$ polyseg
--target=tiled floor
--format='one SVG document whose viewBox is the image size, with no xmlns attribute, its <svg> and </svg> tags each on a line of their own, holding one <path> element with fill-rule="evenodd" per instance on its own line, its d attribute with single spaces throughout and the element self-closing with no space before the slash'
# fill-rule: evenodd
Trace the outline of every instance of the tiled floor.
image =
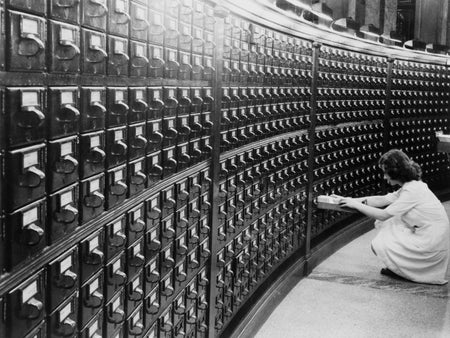
<svg viewBox="0 0 450 338">
<path fill-rule="evenodd" d="M 299 281 L 261 325 L 255 325 L 250 330 L 246 329 L 240 337 L 272 338 L 276 337 L 285 338 L 295 337 L 322 338 L 352 338 L 390 337 L 395 338 L 446 338 L 450 337 L 450 285 L 435 286 L 395 280 L 379 274 L 382 265 L 370 250 L 370 243 L 376 232 L 372 230 L 347 245 L 315 268 L 308 277 Z M 444 204 L 450 216 L 450 201 Z M 450 268 L 447 275 L 450 279 Z"/>
</svg>

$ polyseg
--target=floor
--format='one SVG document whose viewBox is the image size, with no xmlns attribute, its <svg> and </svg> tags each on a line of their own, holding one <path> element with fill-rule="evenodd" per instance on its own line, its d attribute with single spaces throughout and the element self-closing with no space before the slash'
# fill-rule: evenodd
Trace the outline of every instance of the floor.
<svg viewBox="0 0 450 338">
<path fill-rule="evenodd" d="M 307 278 L 299 279 L 286 292 L 280 291 L 267 299 L 278 304 L 275 309 L 251 321 L 238 337 L 277 338 L 299 337 L 318 338 L 353 338 L 389 337 L 396 338 L 450 338 L 450 285 L 434 286 L 396 280 L 378 273 L 383 266 L 370 250 L 370 243 L 375 234 L 374 229 L 348 244 L 316 267 Z M 444 204 L 450 216 L 450 201 Z M 447 274 L 450 280 L 450 268 Z"/>
</svg>

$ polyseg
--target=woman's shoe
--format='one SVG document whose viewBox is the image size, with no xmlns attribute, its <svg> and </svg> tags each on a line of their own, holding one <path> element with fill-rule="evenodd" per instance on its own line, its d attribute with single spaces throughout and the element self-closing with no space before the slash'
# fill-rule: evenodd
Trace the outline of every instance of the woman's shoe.
<svg viewBox="0 0 450 338">
<path fill-rule="evenodd" d="M 400 276 L 389 269 L 387 268 L 383 268 L 380 270 L 380 274 L 388 276 L 395 279 L 406 280 L 404 277 Z"/>
</svg>

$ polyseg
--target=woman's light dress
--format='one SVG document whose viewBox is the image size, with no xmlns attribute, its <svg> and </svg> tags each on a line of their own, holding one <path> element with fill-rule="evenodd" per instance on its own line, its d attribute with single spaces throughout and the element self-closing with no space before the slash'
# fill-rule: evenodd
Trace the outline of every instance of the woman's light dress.
<svg viewBox="0 0 450 338">
<path fill-rule="evenodd" d="M 405 183 L 398 191 L 385 195 L 391 203 L 385 209 L 392 217 L 384 221 L 376 221 L 375 225 L 379 232 L 372 242 L 372 246 L 377 255 L 390 270 L 403 277 L 416 282 L 436 284 L 447 284 L 446 275 L 449 261 L 450 233 L 449 219 L 441 203 L 424 182 L 415 180 Z"/>
</svg>

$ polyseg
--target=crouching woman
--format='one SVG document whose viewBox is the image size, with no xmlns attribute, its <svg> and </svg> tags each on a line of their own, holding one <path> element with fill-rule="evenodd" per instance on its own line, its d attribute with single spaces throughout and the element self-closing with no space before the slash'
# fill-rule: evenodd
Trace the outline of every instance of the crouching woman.
<svg viewBox="0 0 450 338">
<path fill-rule="evenodd" d="M 438 199 L 425 183 L 421 181 L 421 170 L 418 164 L 411 160 L 406 154 L 399 150 L 393 149 L 382 155 L 379 161 L 379 166 L 383 171 L 385 180 L 391 185 L 401 187 L 396 191 L 383 196 L 373 196 L 358 198 L 341 197 L 340 202 L 342 206 L 353 208 L 366 215 L 376 219 L 375 226 L 379 231 L 372 243 L 372 249 L 387 267 L 380 272 L 392 276 L 397 275 L 412 281 L 421 283 L 440 284 L 447 283 L 446 277 L 449 261 L 450 233 L 449 219 L 444 208 Z"/>
</svg>

